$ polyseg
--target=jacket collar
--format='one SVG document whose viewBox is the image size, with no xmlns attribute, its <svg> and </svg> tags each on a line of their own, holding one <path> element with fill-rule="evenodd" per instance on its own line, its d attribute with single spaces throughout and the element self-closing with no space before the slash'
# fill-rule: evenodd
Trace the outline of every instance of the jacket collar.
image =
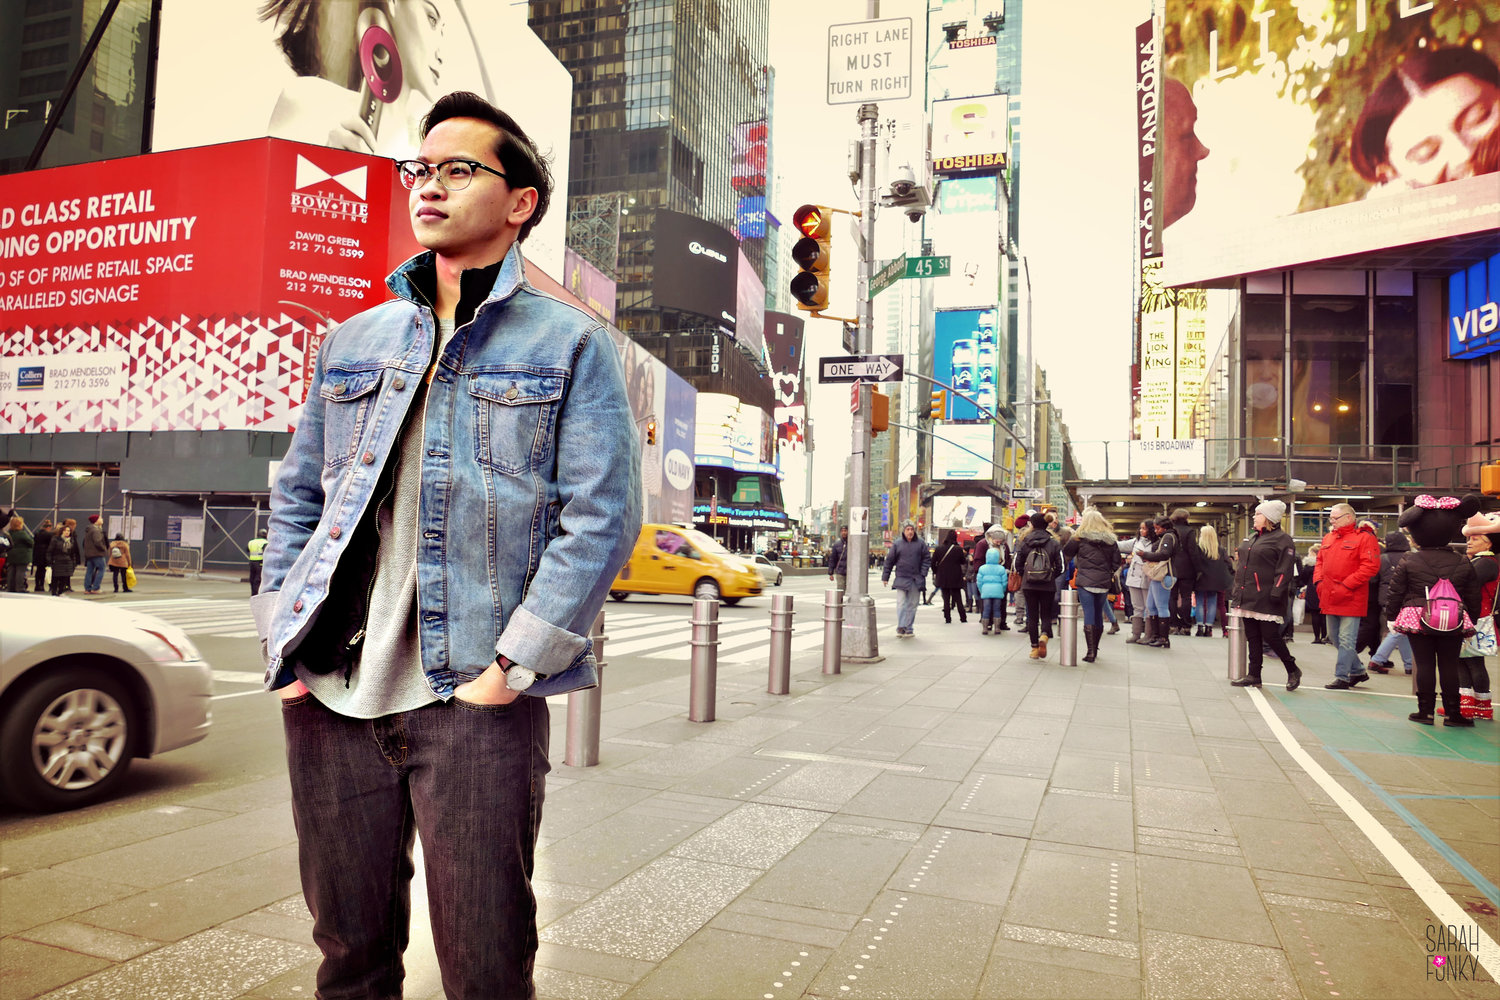
<svg viewBox="0 0 1500 1000">
<path fill-rule="evenodd" d="M 483 305 L 508 298 L 527 284 L 520 242 L 516 240 L 501 260 L 484 267 L 465 270 L 461 277 L 461 299 L 455 315 L 456 325 L 461 326 L 468 322 Z M 388 276 L 386 283 L 392 293 L 420 307 L 431 308 L 436 298 L 435 255 L 433 251 L 424 251 L 407 260 Z"/>
</svg>

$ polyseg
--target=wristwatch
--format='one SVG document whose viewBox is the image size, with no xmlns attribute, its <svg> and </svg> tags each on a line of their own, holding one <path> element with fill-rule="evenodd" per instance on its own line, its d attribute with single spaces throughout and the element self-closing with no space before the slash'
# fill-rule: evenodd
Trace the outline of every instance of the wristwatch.
<svg viewBox="0 0 1500 1000">
<path fill-rule="evenodd" d="M 533 685 L 538 676 L 532 669 L 517 664 L 513 664 L 505 670 L 506 685 L 511 691 L 523 692 Z"/>
</svg>

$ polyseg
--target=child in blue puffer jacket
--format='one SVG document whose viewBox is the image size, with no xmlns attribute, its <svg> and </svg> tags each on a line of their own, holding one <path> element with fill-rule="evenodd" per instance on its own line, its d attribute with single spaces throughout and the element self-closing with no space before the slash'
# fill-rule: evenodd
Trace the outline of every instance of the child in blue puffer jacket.
<svg viewBox="0 0 1500 1000">
<path fill-rule="evenodd" d="M 996 546 L 987 550 L 985 564 L 979 568 L 976 578 L 981 602 L 982 635 L 990 634 L 994 625 L 994 634 L 999 634 L 1005 618 L 1005 604 L 1007 596 L 1008 572 L 1000 561 L 1000 551 Z"/>
</svg>

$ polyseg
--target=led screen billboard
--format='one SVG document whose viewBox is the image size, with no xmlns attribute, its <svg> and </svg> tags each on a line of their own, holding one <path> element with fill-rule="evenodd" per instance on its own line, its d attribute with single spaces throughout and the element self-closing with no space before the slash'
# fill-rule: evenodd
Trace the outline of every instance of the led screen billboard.
<svg viewBox="0 0 1500 1000">
<path fill-rule="evenodd" d="M 323 333 L 334 323 L 390 297 L 383 281 L 392 265 L 417 250 L 406 220 L 406 197 L 385 159 L 277 140 L 262 139 L 0 176 L 0 383 L 0 433 L 124 430 L 292 429 Z"/>
<path fill-rule="evenodd" d="M 565 248 L 564 256 L 563 285 L 599 317 L 612 324 L 615 320 L 617 283 L 570 248 Z"/>
<path fill-rule="evenodd" d="M 766 181 L 769 135 L 768 124 L 765 119 L 736 124 L 732 136 L 731 185 L 735 190 L 764 188 Z"/>
<path fill-rule="evenodd" d="M 695 463 L 700 466 L 709 465 L 729 468 L 743 472 L 774 474 L 775 433 L 770 416 L 763 410 L 727 394 L 698 392 L 696 403 Z"/>
<path fill-rule="evenodd" d="M 993 460 L 981 456 L 994 456 L 994 424 L 934 424 L 933 428 L 934 437 L 932 451 L 932 479 L 936 481 L 957 480 L 992 482 L 994 474 Z"/>
<path fill-rule="evenodd" d="M 1006 164 L 1009 150 L 1008 97 L 1003 94 L 988 94 L 980 96 L 934 101 L 932 105 L 932 166 L 934 174 L 942 175 L 1001 172 Z"/>
<path fill-rule="evenodd" d="M 420 142 L 417 128 L 428 107 L 442 94 L 462 90 L 478 93 L 510 112 L 550 161 L 556 192 L 551 210 L 527 238 L 527 256 L 554 277 L 562 273 L 572 77 L 526 24 L 526 5 L 453 0 L 310 0 L 283 5 L 282 20 L 263 14 L 263 0 L 163 0 L 151 148 L 164 150 L 270 136 L 394 157 L 414 156 Z"/>
<path fill-rule="evenodd" d="M 740 247 L 737 254 L 736 306 L 734 332 L 737 341 L 763 373 L 768 367 L 764 337 L 765 297 L 764 283 L 756 272 L 753 263 Z"/>
<path fill-rule="evenodd" d="M 732 334 L 736 326 L 739 245 L 732 234 L 713 223 L 685 214 L 662 209 L 655 212 L 655 251 L 653 261 L 653 301 L 657 306 L 682 310 L 710 318 Z"/>
<path fill-rule="evenodd" d="M 996 234 L 1004 231 L 1001 214 L 993 209 L 989 211 L 975 211 L 948 215 L 930 214 L 925 221 L 934 254 L 950 258 L 950 274 L 933 279 L 932 291 L 934 307 L 938 309 L 977 308 L 993 307 L 999 300 L 1000 290 L 999 250 L 996 243 Z"/>
<path fill-rule="evenodd" d="M 934 318 L 934 368 L 932 377 L 973 399 L 994 415 L 999 402 L 996 328 L 998 321 L 997 309 L 937 311 Z M 949 392 L 943 419 L 962 421 L 982 419 L 975 403 Z"/>
<path fill-rule="evenodd" d="M 1160 107 L 1160 206 L 1167 284 L 1182 285 L 1500 228 L 1500 67 L 1500 1 L 1430 2 L 1409 0 L 1166 0 Z"/>
</svg>

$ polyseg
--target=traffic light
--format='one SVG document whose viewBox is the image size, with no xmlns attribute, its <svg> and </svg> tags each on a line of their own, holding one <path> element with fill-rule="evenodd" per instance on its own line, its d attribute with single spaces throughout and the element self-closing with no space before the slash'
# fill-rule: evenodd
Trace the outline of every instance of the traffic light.
<svg viewBox="0 0 1500 1000">
<path fill-rule="evenodd" d="M 646 444 L 652 446 L 656 445 L 657 422 L 655 417 L 651 416 L 648 420 L 646 426 Z"/>
<path fill-rule="evenodd" d="M 871 393 L 872 411 L 871 429 L 874 434 L 887 430 L 889 426 L 889 397 L 876 390 L 872 389 Z"/>
<path fill-rule="evenodd" d="M 831 236 L 830 222 L 832 210 L 822 205 L 808 204 L 800 207 L 793 213 L 793 225 L 803 235 L 793 247 L 792 258 L 802 270 L 792 278 L 789 289 L 800 310 L 816 313 L 828 307 Z"/>
<path fill-rule="evenodd" d="M 940 389 L 931 392 L 930 415 L 933 420 L 943 419 L 946 413 L 946 390 Z"/>
</svg>

